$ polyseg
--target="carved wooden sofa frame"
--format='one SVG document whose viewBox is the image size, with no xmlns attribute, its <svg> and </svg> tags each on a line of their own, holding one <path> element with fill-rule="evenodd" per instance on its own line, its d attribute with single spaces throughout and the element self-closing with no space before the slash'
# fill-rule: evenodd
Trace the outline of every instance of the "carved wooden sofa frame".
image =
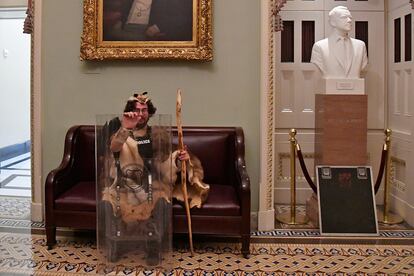
<svg viewBox="0 0 414 276">
<path fill-rule="evenodd" d="M 191 209 L 193 234 L 210 234 L 224 236 L 237 236 L 241 238 L 242 247 L 241 252 L 246 258 L 249 254 L 250 234 L 250 181 L 246 170 L 244 137 L 243 130 L 238 127 L 184 127 L 184 140 L 189 149 L 198 156 L 202 163 L 205 174 L 204 181 L 210 185 L 211 189 L 207 200 L 200 210 L 196 208 Z M 45 185 L 46 222 L 47 245 L 51 248 L 56 242 L 56 227 L 70 227 L 80 229 L 96 229 L 96 197 L 95 174 L 95 126 L 89 125 L 78 125 L 70 128 L 66 134 L 63 158 L 59 167 L 53 170 L 48 174 Z M 187 233 L 187 227 L 185 211 L 181 204 L 174 202 L 173 207 L 173 233 Z M 177 130 L 173 128 L 173 144 L 177 144 Z"/>
</svg>

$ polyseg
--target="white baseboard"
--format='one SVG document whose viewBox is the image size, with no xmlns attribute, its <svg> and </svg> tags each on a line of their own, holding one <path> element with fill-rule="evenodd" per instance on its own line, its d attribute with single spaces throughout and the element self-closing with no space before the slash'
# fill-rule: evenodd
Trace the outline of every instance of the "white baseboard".
<svg viewBox="0 0 414 276">
<path fill-rule="evenodd" d="M 414 226 L 414 206 L 413 206 L 409 204 L 405 201 L 400 198 L 399 198 L 392 195 L 391 194 L 390 199 L 392 203 L 391 212 L 392 212 L 402 217 L 410 226 Z"/>
<path fill-rule="evenodd" d="M 270 209 L 272 210 L 260 211 L 258 213 L 258 229 L 259 231 L 263 231 L 274 230 L 275 226 L 275 211 L 274 209 Z"/>
<path fill-rule="evenodd" d="M 42 222 L 43 220 L 43 205 L 40 203 L 36 203 L 32 202 L 31 205 L 31 220 L 34 222 Z"/>
<path fill-rule="evenodd" d="M 250 229 L 252 231 L 257 231 L 258 229 L 258 212 L 251 212 Z"/>
<path fill-rule="evenodd" d="M 277 188 L 273 191 L 275 191 L 274 196 L 276 205 L 277 204 L 290 204 L 291 192 L 290 188 Z M 311 196 L 313 192 L 311 188 L 297 188 L 296 191 L 296 203 L 299 204 L 306 204 L 306 200 Z"/>
</svg>

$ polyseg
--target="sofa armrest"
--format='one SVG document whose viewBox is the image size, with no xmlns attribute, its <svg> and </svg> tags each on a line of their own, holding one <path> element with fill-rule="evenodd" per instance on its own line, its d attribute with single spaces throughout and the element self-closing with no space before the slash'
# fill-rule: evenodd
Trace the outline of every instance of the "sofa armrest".
<svg viewBox="0 0 414 276">
<path fill-rule="evenodd" d="M 250 222 L 251 202 L 250 179 L 247 172 L 245 160 L 245 151 L 244 134 L 242 128 L 236 128 L 235 147 L 235 153 L 236 161 L 235 159 L 236 173 L 236 177 L 238 184 L 238 193 L 240 201 L 241 209 L 242 223 L 241 228 L 241 232 L 242 238 L 245 237 L 250 236 Z M 245 251 L 249 249 L 244 248 Z"/>
<path fill-rule="evenodd" d="M 236 170 L 236 176 L 238 184 L 237 186 L 239 198 L 241 202 L 242 213 L 246 212 L 250 215 L 250 192 L 251 194 L 250 187 L 250 179 L 247 172 L 245 160 L 245 153 L 244 134 L 242 128 L 238 127 L 236 128 L 235 147 L 235 152 L 236 158 L 235 162 Z"/>
<path fill-rule="evenodd" d="M 74 164 L 74 146 L 76 138 L 77 132 L 80 126 L 72 126 L 68 131 L 65 138 L 64 152 L 62 160 L 59 166 L 48 174 L 45 183 L 45 188 L 46 204 L 51 200 L 52 200 L 69 189 L 70 187 L 74 185 L 74 180 L 72 176 L 72 171 Z"/>
<path fill-rule="evenodd" d="M 247 173 L 246 167 L 245 165 L 241 165 L 241 160 L 237 160 L 237 180 L 239 185 L 237 186 L 239 196 L 242 201 L 244 201 L 244 199 L 247 195 L 249 198 L 249 202 L 250 200 L 250 181 L 249 177 Z"/>
</svg>

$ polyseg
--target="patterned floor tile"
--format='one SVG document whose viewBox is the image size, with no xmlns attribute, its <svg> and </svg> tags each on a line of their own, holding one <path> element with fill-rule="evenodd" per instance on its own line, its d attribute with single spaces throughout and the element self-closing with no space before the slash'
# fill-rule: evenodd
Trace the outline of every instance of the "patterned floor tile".
<svg viewBox="0 0 414 276">
<path fill-rule="evenodd" d="M 15 219 L 30 219 L 30 209 L 31 199 L 27 197 L 14 197 L 0 196 L 0 218 Z"/>
<path fill-rule="evenodd" d="M 28 197 L 31 197 L 31 165 L 30 152 L 7 160 L 2 161 L 0 164 L 0 196 Z M 1 219 L 1 213 L 0 216 Z"/>
<path fill-rule="evenodd" d="M 186 246 L 174 250 L 174 267 L 168 271 L 163 271 L 159 269 L 146 269 L 127 260 L 119 263 L 115 266 L 111 267 L 102 262 L 94 243 L 87 240 L 60 237 L 57 246 L 51 250 L 47 250 L 44 236 L 23 234 L 0 233 L 0 275 L 10 273 L 20 273 L 24 275 L 58 275 L 62 276 L 79 275 L 399 275 L 414 275 L 414 246 L 353 245 L 284 244 L 273 243 L 269 244 L 260 244 L 252 243 L 251 248 L 251 257 L 247 259 L 243 258 L 239 251 L 240 245 L 235 243 L 201 243 L 197 244 L 194 256 L 182 249 Z"/>
</svg>

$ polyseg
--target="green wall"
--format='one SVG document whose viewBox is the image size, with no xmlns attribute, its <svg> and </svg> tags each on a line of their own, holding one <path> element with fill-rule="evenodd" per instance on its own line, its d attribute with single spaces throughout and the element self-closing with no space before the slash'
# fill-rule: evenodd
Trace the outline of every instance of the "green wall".
<svg viewBox="0 0 414 276">
<path fill-rule="evenodd" d="M 183 125 L 228 126 L 242 126 L 245 132 L 247 167 L 251 179 L 252 191 L 252 211 L 258 210 L 259 172 L 259 131 L 260 47 L 260 1 L 244 0 L 213 0 L 213 17 L 214 61 L 207 63 L 176 61 L 117 61 L 83 62 L 79 60 L 80 37 L 82 30 L 82 0 L 43 0 L 42 45 L 42 132 L 43 181 L 49 171 L 59 165 L 63 151 L 64 136 L 69 127 L 76 124 L 94 124 L 95 114 L 114 113 L 121 112 L 126 99 L 136 90 L 148 90 L 160 113 L 168 113 L 175 114 L 175 103 L 176 89 L 181 87 L 183 94 Z"/>
<path fill-rule="evenodd" d="M 1 0 L 0 3 L 0 7 L 27 7 L 27 0 Z"/>
</svg>

